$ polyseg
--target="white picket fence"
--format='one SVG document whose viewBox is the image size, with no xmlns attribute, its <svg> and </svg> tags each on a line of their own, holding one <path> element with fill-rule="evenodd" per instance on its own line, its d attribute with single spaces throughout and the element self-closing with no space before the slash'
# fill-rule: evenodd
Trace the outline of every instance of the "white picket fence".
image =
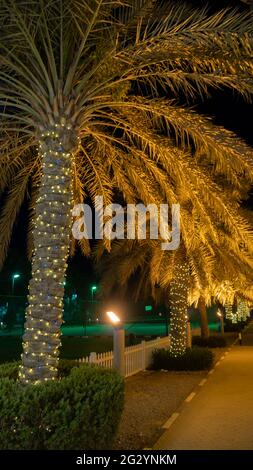
<svg viewBox="0 0 253 470">
<path fill-rule="evenodd" d="M 131 346 L 125 348 L 125 377 L 128 377 L 146 369 L 151 364 L 152 360 L 152 353 L 154 349 L 169 348 L 169 336 L 161 338 L 157 338 L 153 340 L 147 341 L 143 341 L 139 344 Z M 95 364 L 102 367 L 111 368 L 113 367 L 113 351 L 109 351 L 104 353 L 99 354 L 92 352 L 89 356 L 79 359 L 79 362 L 90 364 Z"/>
</svg>

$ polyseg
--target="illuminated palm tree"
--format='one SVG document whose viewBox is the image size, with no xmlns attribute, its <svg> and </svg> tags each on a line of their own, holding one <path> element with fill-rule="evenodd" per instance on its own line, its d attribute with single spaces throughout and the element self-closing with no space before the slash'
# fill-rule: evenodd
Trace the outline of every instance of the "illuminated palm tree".
<svg viewBox="0 0 253 470">
<path fill-rule="evenodd" d="M 236 295 L 246 297 L 246 287 L 253 279 L 253 253 L 252 236 L 249 231 L 247 239 L 248 245 L 244 243 L 244 249 L 241 248 L 244 230 L 235 239 L 233 233 L 230 238 L 226 228 L 219 223 L 219 240 L 212 239 L 212 234 L 206 230 L 205 224 L 201 224 L 199 218 L 197 225 L 193 217 L 185 211 L 181 245 L 178 251 L 162 251 L 161 246 L 161 240 L 118 240 L 113 243 L 110 255 L 105 255 L 101 262 L 101 249 L 96 249 L 95 254 L 99 256 L 102 274 L 101 291 L 107 295 L 116 287 L 123 293 L 131 291 L 131 296 L 135 299 L 152 296 L 157 301 L 162 300 L 169 305 L 171 314 L 170 331 L 171 342 L 170 347 L 171 353 L 175 356 L 180 356 L 185 352 L 186 344 L 187 305 L 203 303 L 205 307 L 216 299 L 224 304 Z M 206 316 L 206 312 L 202 312 L 202 329 L 204 329 L 203 316 Z M 216 214 L 213 220 L 213 229 L 218 218 Z M 241 218 L 238 213 L 235 221 Z M 205 317 L 204 319 L 208 329 L 208 324 Z"/>
<path fill-rule="evenodd" d="M 154 0 L 29 0 L 0 0 L 0 149 L 1 155 L 0 192 L 5 197 L 0 222 L 0 263 L 2 264 L 7 252 L 13 225 L 22 203 L 28 194 L 30 206 L 29 247 L 33 248 L 32 278 L 29 288 L 29 306 L 27 310 L 20 381 L 33 383 L 56 378 L 62 318 L 63 285 L 70 245 L 71 211 L 72 204 L 82 202 L 86 196 L 103 195 L 105 205 L 112 201 L 115 188 L 129 201 L 157 202 L 156 188 L 162 188 L 163 198 L 171 203 L 177 200 L 174 185 L 185 179 L 184 173 L 190 174 L 192 186 L 197 175 L 199 183 L 210 172 L 225 173 L 237 192 L 243 186 L 240 177 L 244 171 L 252 182 L 252 162 L 250 150 L 228 132 L 214 126 L 212 122 L 181 106 L 172 97 L 185 95 L 186 99 L 205 94 L 212 87 L 228 87 L 248 97 L 253 92 L 253 86 L 248 77 L 252 75 L 252 28 L 250 16 L 240 14 L 235 11 L 223 11 L 211 17 L 204 11 L 191 11 L 188 7 L 167 2 L 160 7 Z M 87 254 L 88 246 L 85 240 L 80 240 L 81 249 Z M 206 168 L 198 169 L 204 154 Z M 161 98 L 163 89 L 169 92 L 169 98 Z"/>
</svg>

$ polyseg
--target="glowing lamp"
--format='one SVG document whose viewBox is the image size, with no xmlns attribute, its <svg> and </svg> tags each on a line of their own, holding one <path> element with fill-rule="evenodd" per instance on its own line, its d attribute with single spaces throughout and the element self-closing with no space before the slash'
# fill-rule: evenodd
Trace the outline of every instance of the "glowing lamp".
<svg viewBox="0 0 253 470">
<path fill-rule="evenodd" d="M 107 312 L 106 313 L 106 314 L 109 319 L 113 324 L 117 324 L 120 323 L 121 320 L 120 319 L 114 312 L 110 311 L 109 311 Z"/>
</svg>

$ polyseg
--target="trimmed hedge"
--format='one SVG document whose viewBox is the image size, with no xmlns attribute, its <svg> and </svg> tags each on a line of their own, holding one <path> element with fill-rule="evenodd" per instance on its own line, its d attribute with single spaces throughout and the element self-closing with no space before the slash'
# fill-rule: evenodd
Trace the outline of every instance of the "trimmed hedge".
<svg viewBox="0 0 253 470">
<path fill-rule="evenodd" d="M 65 376 L 61 380 L 48 382 L 43 384 L 22 386 L 14 380 L 7 378 L 0 378 L 0 449 L 13 450 L 70 450 L 110 449 L 117 430 L 123 408 L 124 394 L 124 381 L 115 371 L 82 365 L 72 368 L 69 362 L 63 366 Z M 18 363 L 5 364 L 0 367 L 0 376 L 11 377 L 17 373 Z M 68 376 L 67 368 L 70 372 Z"/>
<path fill-rule="evenodd" d="M 238 332 L 240 331 L 247 325 L 247 321 L 239 321 L 236 323 L 232 323 L 230 320 L 226 319 L 225 322 L 224 326 L 225 332 Z"/>
<path fill-rule="evenodd" d="M 226 347 L 227 343 L 225 337 L 221 335 L 211 335 L 207 338 L 201 338 L 201 336 L 193 336 L 192 340 L 192 344 L 196 346 L 213 348 L 222 347 Z"/>
<path fill-rule="evenodd" d="M 186 349 L 185 354 L 179 357 L 173 357 L 168 349 L 158 349 L 153 352 L 153 360 L 152 369 L 155 370 L 160 370 L 160 369 L 176 371 L 193 371 L 209 369 L 212 367 L 214 359 L 213 352 L 206 348 L 194 347 Z"/>
</svg>

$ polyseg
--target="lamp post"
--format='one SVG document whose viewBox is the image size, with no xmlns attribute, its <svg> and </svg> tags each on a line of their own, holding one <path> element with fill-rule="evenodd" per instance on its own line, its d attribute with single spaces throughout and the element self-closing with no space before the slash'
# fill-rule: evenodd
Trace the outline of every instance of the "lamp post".
<svg viewBox="0 0 253 470">
<path fill-rule="evenodd" d="M 20 274 L 16 273 L 17 274 L 13 274 L 12 277 L 12 295 L 14 295 L 14 291 L 15 281 L 16 279 L 20 278 Z"/>
<path fill-rule="evenodd" d="M 224 316 L 220 309 L 218 309 L 217 312 L 217 316 L 219 317 L 220 321 L 220 331 L 223 336 L 224 334 Z"/>
<path fill-rule="evenodd" d="M 105 312 L 113 327 L 113 353 L 114 351 L 113 360 L 113 366 L 124 378 L 125 372 L 125 331 L 122 323 L 119 317 L 112 311 Z"/>
<path fill-rule="evenodd" d="M 94 295 L 97 289 L 97 286 L 96 285 L 92 285 L 91 288 L 91 307 L 92 315 L 94 315 Z"/>
<path fill-rule="evenodd" d="M 11 283 L 11 293 L 12 297 L 8 303 L 7 311 L 6 316 L 6 322 L 8 330 L 12 330 L 10 329 L 14 326 L 16 319 L 16 308 L 15 301 L 13 297 L 14 296 L 15 280 L 19 278 L 21 274 L 15 273 L 11 276 L 12 285 Z"/>
</svg>

